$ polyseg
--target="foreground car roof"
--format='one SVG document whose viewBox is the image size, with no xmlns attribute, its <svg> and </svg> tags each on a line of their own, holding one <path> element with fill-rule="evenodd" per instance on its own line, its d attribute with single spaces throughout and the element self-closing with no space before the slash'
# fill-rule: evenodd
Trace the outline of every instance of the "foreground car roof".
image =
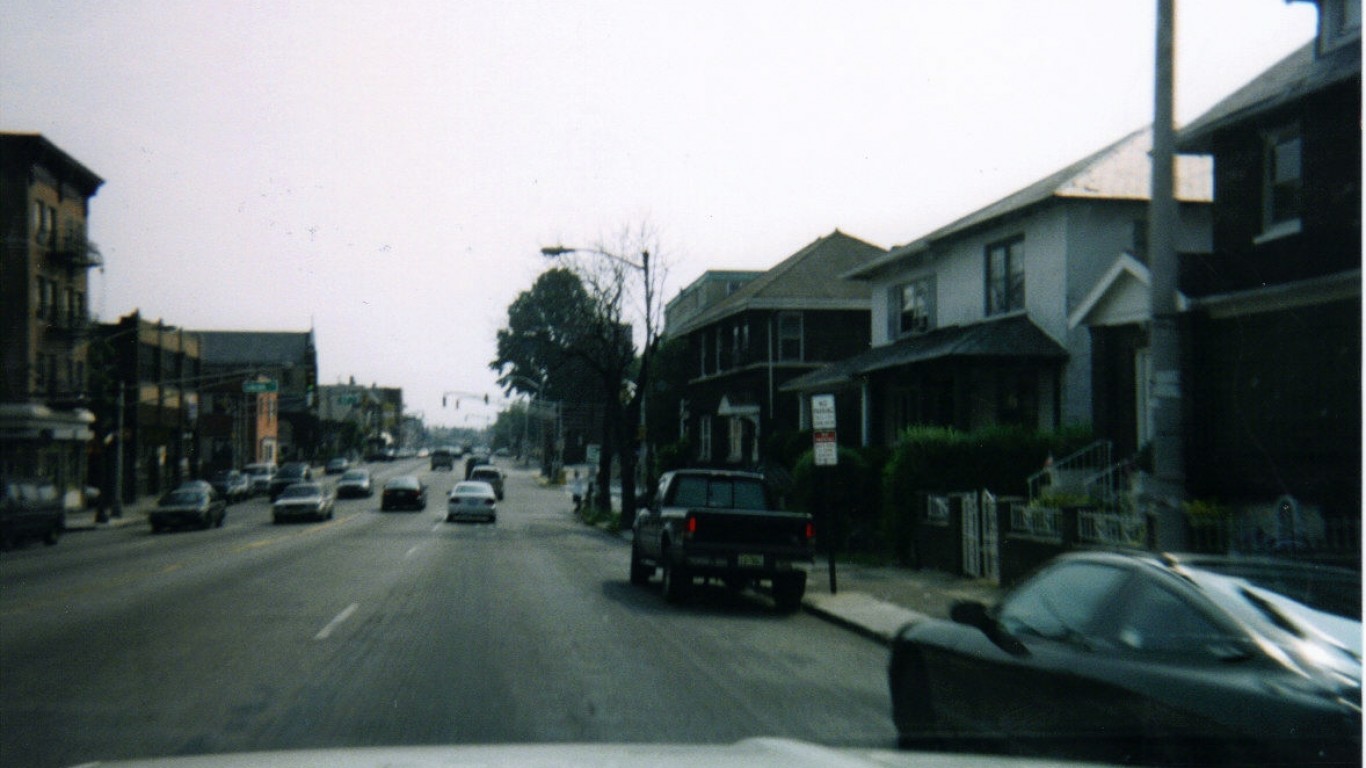
<svg viewBox="0 0 1366 768">
<path fill-rule="evenodd" d="M 386 768 L 400 765 L 409 768 L 448 768 L 455 765 L 477 765 L 487 768 L 602 768 L 606 766 L 640 766 L 652 768 L 798 768 L 825 766 L 841 768 L 968 768 L 982 765 L 991 768 L 1038 768 L 1063 765 L 1082 768 L 1086 763 L 982 755 L 834 749 L 798 741 L 779 739 L 749 739 L 729 745 L 567 744 L 375 748 L 245 753 L 142 760 L 88 763 L 80 767 L 107 766 L 114 768 L 308 768 Z"/>
</svg>

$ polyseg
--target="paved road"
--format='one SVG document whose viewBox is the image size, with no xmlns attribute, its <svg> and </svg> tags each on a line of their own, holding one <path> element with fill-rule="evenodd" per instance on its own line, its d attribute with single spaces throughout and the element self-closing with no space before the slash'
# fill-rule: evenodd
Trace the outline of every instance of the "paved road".
<svg viewBox="0 0 1366 768">
<path fill-rule="evenodd" d="M 379 467 L 384 475 L 413 470 L 431 483 L 434 498 L 427 513 L 378 512 L 378 499 L 340 502 L 332 522 L 274 526 L 263 499 L 230 507 L 225 528 L 155 535 L 140 526 L 70 535 L 54 548 L 35 546 L 0 554 L 0 766 L 57 766 L 104 758 L 321 746 L 572 741 L 728 742 L 753 735 L 788 736 L 837 745 L 892 746 L 894 739 L 884 678 L 885 648 L 805 614 L 779 615 L 762 595 L 706 591 L 684 608 L 665 605 L 657 591 L 628 585 L 626 542 L 573 521 L 563 492 L 537 487 L 530 474 L 513 468 L 497 526 L 443 523 L 442 496 L 455 477 L 409 460 Z"/>
</svg>

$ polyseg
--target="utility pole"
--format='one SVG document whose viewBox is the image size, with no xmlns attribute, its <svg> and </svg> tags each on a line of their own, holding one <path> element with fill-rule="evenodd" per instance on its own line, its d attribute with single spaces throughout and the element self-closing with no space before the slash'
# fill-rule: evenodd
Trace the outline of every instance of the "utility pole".
<svg viewBox="0 0 1366 768">
<path fill-rule="evenodd" d="M 1175 0 L 1157 0 L 1155 95 L 1148 232 L 1151 282 L 1151 315 L 1150 338 L 1152 377 L 1149 388 L 1149 409 L 1153 423 L 1152 442 L 1154 485 L 1149 499 L 1157 526 L 1157 547 L 1167 551 L 1184 549 L 1186 531 L 1180 503 L 1184 497 L 1184 477 L 1181 355 L 1176 298 L 1179 287 L 1175 235 L 1180 220 L 1175 195 L 1174 64 Z"/>
</svg>

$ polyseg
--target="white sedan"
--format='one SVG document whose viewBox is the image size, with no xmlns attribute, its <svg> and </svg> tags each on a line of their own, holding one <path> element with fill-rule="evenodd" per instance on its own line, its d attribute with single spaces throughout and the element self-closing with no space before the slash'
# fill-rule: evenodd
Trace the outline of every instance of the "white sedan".
<svg viewBox="0 0 1366 768">
<path fill-rule="evenodd" d="M 497 521 L 497 503 L 495 491 L 488 482 L 466 481 L 455 484 L 448 497 L 447 522 L 454 522 L 462 520 L 480 520 L 492 523 Z"/>
</svg>

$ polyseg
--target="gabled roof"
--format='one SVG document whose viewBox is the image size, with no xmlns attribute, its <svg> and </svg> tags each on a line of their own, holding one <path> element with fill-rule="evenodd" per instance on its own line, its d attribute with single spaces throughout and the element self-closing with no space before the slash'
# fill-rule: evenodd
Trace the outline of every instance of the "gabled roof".
<svg viewBox="0 0 1366 768">
<path fill-rule="evenodd" d="M 851 384 L 855 378 L 865 374 L 898 366 L 952 358 L 1024 359 L 1062 361 L 1068 358 L 1066 350 L 1024 314 L 1016 314 L 1005 317 L 966 325 L 951 326 L 908 337 L 891 344 L 876 347 L 791 380 L 780 387 L 784 391 L 809 392 L 825 388 L 838 388 Z"/>
<path fill-rule="evenodd" d="M 1179 132 L 1178 145 L 1182 151 L 1210 152 L 1214 134 L 1224 128 L 1274 110 L 1328 87 L 1355 77 L 1359 79 L 1361 70 L 1361 45 L 1359 41 L 1349 44 L 1320 56 L 1316 54 L 1317 44 L 1311 41 L 1273 66 L 1249 83 L 1218 103 Z"/>
<path fill-rule="evenodd" d="M 312 365 L 316 362 L 311 354 L 313 347 L 312 332 L 196 331 L 202 340 L 201 359 L 204 364 L 261 365 L 269 366 L 291 364 Z"/>
<path fill-rule="evenodd" d="M 869 279 L 879 272 L 911 255 L 929 250 L 938 243 L 1049 201 L 1060 199 L 1108 199 L 1142 201 L 1148 200 L 1151 193 L 1151 165 L 1152 133 L 1150 128 L 1143 128 L 1096 152 L 1024 188 L 905 245 L 892 248 L 886 256 L 850 271 L 843 276 L 850 279 Z M 1181 156 L 1177 158 L 1176 196 L 1179 201 L 1205 203 L 1213 200 L 1212 161 L 1209 157 Z"/>
<path fill-rule="evenodd" d="M 884 249 L 843 233 L 837 229 L 829 235 L 817 239 L 725 298 L 681 324 L 676 332 L 684 334 L 743 311 L 759 309 L 867 309 L 870 305 L 867 287 L 840 279 L 840 275 L 885 253 Z"/>
</svg>

